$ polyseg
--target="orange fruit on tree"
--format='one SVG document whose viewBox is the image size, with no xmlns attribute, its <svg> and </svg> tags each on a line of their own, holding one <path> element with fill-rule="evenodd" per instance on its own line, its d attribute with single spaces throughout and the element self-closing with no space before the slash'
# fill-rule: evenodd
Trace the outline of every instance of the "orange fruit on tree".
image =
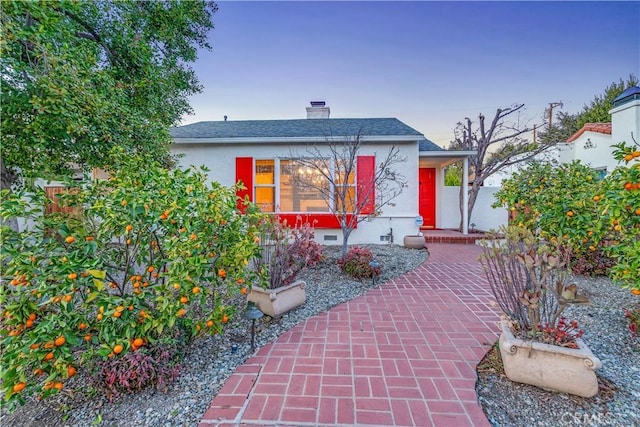
<svg viewBox="0 0 640 427">
<path fill-rule="evenodd" d="M 61 382 L 56 382 L 53 384 L 53 388 L 57 389 L 59 391 L 63 389 L 63 383 Z"/>
<path fill-rule="evenodd" d="M 45 355 L 44 360 L 47 361 L 52 360 L 54 357 L 54 353 L 52 352 L 50 352 Z"/>
<path fill-rule="evenodd" d="M 156 269 L 152 266 L 149 266 L 147 269 L 148 272 L 151 273 Z"/>
<path fill-rule="evenodd" d="M 94 239 L 94 237 L 90 236 L 85 237 L 85 240 L 88 241 L 93 241 Z"/>
<path fill-rule="evenodd" d="M 98 313 L 96 317 L 98 321 L 101 321 L 103 319 L 103 315 L 102 313 Z"/>
<path fill-rule="evenodd" d="M 126 201 L 128 200 L 122 200 L 121 203 L 122 206 L 126 206 L 128 202 Z"/>
<path fill-rule="evenodd" d="M 72 295 L 66 295 L 63 297 L 63 301 L 67 302 L 71 302 L 72 298 Z"/>
<path fill-rule="evenodd" d="M 55 347 L 55 346 L 54 342 L 48 342 L 44 344 L 44 348 L 46 349 L 50 349 Z"/>
<path fill-rule="evenodd" d="M 225 313 L 222 318 L 222 322 L 225 323 L 227 323 L 229 319 L 229 318 Z"/>
<path fill-rule="evenodd" d="M 186 310 L 183 308 L 179 310 L 178 311 L 176 314 L 177 317 L 181 317 L 185 315 L 186 314 Z"/>
<path fill-rule="evenodd" d="M 31 313 L 28 317 L 28 320 L 35 320 L 37 316 L 36 315 L 35 313 Z"/>
<path fill-rule="evenodd" d="M 116 307 L 116 311 L 119 312 L 124 311 L 125 308 L 123 308 L 125 307 L 120 305 Z"/>
<path fill-rule="evenodd" d="M 64 336 L 60 336 L 55 339 L 54 344 L 57 346 L 61 346 L 65 344 L 66 340 Z"/>
<path fill-rule="evenodd" d="M 70 365 L 67 369 L 67 374 L 68 378 L 69 378 L 73 377 L 76 373 L 77 372 L 76 368 Z"/>
<path fill-rule="evenodd" d="M 66 236 L 65 242 L 69 244 L 73 243 L 75 240 L 76 239 L 72 236 L 68 236 L 67 238 Z"/>
<path fill-rule="evenodd" d="M 220 268 L 218 271 L 218 276 L 222 278 L 226 278 L 226 271 L 224 269 Z"/>
<path fill-rule="evenodd" d="M 637 215 L 640 215 L 640 208 L 637 208 L 635 211 L 636 216 Z"/>
<path fill-rule="evenodd" d="M 200 288 L 196 286 L 197 287 L 192 288 L 192 293 L 195 294 L 199 294 L 200 292 Z"/>
<path fill-rule="evenodd" d="M 565 214 L 570 217 L 574 216 L 574 212 L 570 210 L 571 211 L 569 211 Z"/>
<path fill-rule="evenodd" d="M 137 338 L 133 341 L 133 345 L 137 346 L 135 347 L 140 347 L 144 345 L 144 340 L 141 338 Z"/>
<path fill-rule="evenodd" d="M 190 237 L 191 240 L 195 240 L 197 239 L 197 235 L 195 234 L 191 234 Z"/>
<path fill-rule="evenodd" d="M 627 162 L 631 161 L 634 157 L 631 153 L 629 154 L 628 154 L 624 156 L 624 160 Z"/>
<path fill-rule="evenodd" d="M 630 182 L 626 182 L 623 187 L 625 188 L 623 189 L 630 190 L 633 186 L 634 185 Z"/>
<path fill-rule="evenodd" d="M 631 290 L 631 293 L 635 295 L 640 295 L 640 289 L 635 288 Z"/>
<path fill-rule="evenodd" d="M 240 291 L 242 295 L 246 295 L 247 293 L 247 289 L 248 288 L 244 287 L 240 289 L 242 290 Z"/>
<path fill-rule="evenodd" d="M 30 345 L 30 349 L 34 350 L 39 348 L 39 344 L 37 343 L 32 344 Z"/>
<path fill-rule="evenodd" d="M 28 328 L 32 327 L 34 323 L 34 321 L 29 319 L 25 322 L 25 326 Z"/>
<path fill-rule="evenodd" d="M 118 344 L 113 347 L 113 353 L 118 354 L 122 353 L 122 352 L 124 349 L 124 347 L 120 344 Z"/>
<path fill-rule="evenodd" d="M 86 341 L 90 341 L 92 337 L 92 335 L 91 334 L 87 334 L 84 336 L 84 340 Z"/>
<path fill-rule="evenodd" d="M 206 323 L 207 328 L 208 327 L 212 327 L 214 323 L 212 320 L 208 320 Z"/>
<path fill-rule="evenodd" d="M 87 327 L 88 326 L 84 323 L 80 323 L 78 326 L 79 329 L 82 330 L 86 329 Z"/>
<path fill-rule="evenodd" d="M 181 286 L 179 283 L 175 283 L 173 286 L 173 287 L 175 290 L 179 290 Z"/>
<path fill-rule="evenodd" d="M 122 317 L 121 316 L 122 313 L 119 311 L 117 311 L 113 313 L 113 317 L 116 318 Z"/>
<path fill-rule="evenodd" d="M 74 273 L 71 273 L 67 276 L 69 280 L 73 280 L 77 279 L 78 276 L 77 273 L 73 272 Z"/>
<path fill-rule="evenodd" d="M 184 304 L 186 304 L 188 301 L 188 297 L 184 296 L 180 298 L 180 302 Z"/>
<path fill-rule="evenodd" d="M 42 369 L 38 368 L 37 368 L 33 370 L 33 375 L 36 376 L 40 376 L 44 374 L 44 371 Z"/>
<path fill-rule="evenodd" d="M 26 387 L 26 383 L 24 382 L 19 382 L 12 387 L 13 392 L 15 393 L 19 393 Z"/>
<path fill-rule="evenodd" d="M 125 227 L 125 231 L 127 232 L 131 232 L 133 228 L 134 227 L 130 224 L 129 224 Z"/>
</svg>

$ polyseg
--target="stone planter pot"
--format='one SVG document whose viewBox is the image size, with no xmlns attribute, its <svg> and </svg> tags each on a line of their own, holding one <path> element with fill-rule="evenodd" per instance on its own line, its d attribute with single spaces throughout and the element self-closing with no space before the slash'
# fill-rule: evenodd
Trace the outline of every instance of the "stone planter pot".
<svg viewBox="0 0 640 427">
<path fill-rule="evenodd" d="M 501 325 L 502 333 L 499 340 L 501 354 L 506 376 L 513 381 L 537 386 L 544 389 L 572 394 L 585 397 L 591 397 L 597 394 L 599 385 L 594 371 L 602 366 L 600 361 L 589 349 L 581 339 L 575 340 L 579 348 L 575 349 L 519 339 L 514 336 L 507 322 L 502 320 Z"/>
<path fill-rule="evenodd" d="M 248 301 L 253 301 L 260 310 L 265 314 L 271 317 L 279 317 L 284 313 L 305 303 L 306 299 L 305 287 L 306 282 L 298 280 L 288 285 L 273 289 L 263 289 L 259 287 L 253 287 L 251 291 L 247 297 Z"/>
<path fill-rule="evenodd" d="M 422 249 L 426 248 L 425 236 L 413 235 L 405 235 L 403 241 L 403 245 L 408 248 L 417 249 Z"/>
</svg>

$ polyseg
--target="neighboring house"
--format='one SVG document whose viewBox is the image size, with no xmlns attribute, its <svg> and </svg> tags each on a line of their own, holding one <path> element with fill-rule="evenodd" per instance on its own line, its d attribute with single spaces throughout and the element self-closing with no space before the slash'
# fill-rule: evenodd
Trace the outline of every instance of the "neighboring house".
<svg viewBox="0 0 640 427">
<path fill-rule="evenodd" d="M 539 161 L 550 161 L 554 160 L 560 163 L 568 163 L 574 160 L 579 160 L 583 163 L 598 171 L 603 177 L 612 172 L 619 164 L 614 158 L 612 145 L 625 141 L 629 143 L 633 142 L 632 136 L 638 142 L 640 142 L 640 87 L 633 86 L 627 89 L 614 100 L 611 111 L 611 123 L 587 123 L 565 142 L 559 143 L 534 158 Z M 509 178 L 513 173 L 521 169 L 527 163 L 514 165 L 499 172 L 485 181 L 485 186 L 500 186 L 503 179 Z"/>
<path fill-rule="evenodd" d="M 290 159 L 298 157 L 308 157 L 307 148 L 313 146 L 322 150 L 329 140 L 343 141 L 345 137 L 354 137 L 357 133 L 365 143 L 357 159 L 356 175 L 353 182 L 355 192 L 371 181 L 375 169 L 392 146 L 398 147 L 401 156 L 408 160 L 397 170 L 387 172 L 405 175 L 408 185 L 401 194 L 374 217 L 359 224 L 350 237 L 349 243 L 378 243 L 392 239 L 397 243 L 406 235 L 418 233 L 415 216 L 420 214 L 424 219 L 423 228 L 439 228 L 445 209 L 440 204 L 444 179 L 443 167 L 463 159 L 466 167 L 468 157 L 475 153 L 444 150 L 425 138 L 423 134 L 394 118 L 329 118 L 330 108 L 323 102 L 314 102 L 307 109 L 307 119 L 281 120 L 220 121 L 199 122 L 171 129 L 175 144 L 171 146 L 172 153 L 181 155 L 180 166 L 203 165 L 210 169 L 209 178 L 224 185 L 232 185 L 241 180 L 247 189 L 238 193 L 241 198 L 247 196 L 265 212 L 272 213 L 292 224 L 299 217 L 315 224 L 317 239 L 326 243 L 341 242 L 341 230 L 322 197 L 296 185 L 292 169 L 296 164 Z"/>
</svg>

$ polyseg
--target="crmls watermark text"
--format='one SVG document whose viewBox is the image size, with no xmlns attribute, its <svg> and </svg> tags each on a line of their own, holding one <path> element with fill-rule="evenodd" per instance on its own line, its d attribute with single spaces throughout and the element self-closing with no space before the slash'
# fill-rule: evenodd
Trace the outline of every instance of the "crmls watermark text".
<svg viewBox="0 0 640 427">
<path fill-rule="evenodd" d="M 603 426 L 610 425 L 608 421 L 609 415 L 608 413 L 596 413 L 592 414 L 577 412 L 572 413 L 566 412 L 560 416 L 561 426 L 595 426 L 599 427 Z"/>
</svg>

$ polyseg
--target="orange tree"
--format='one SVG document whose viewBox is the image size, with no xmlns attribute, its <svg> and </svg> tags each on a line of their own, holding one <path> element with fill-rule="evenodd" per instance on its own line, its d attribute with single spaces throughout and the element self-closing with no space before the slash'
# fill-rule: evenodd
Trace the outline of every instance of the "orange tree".
<svg viewBox="0 0 640 427">
<path fill-rule="evenodd" d="M 621 163 L 612 173 L 603 180 L 599 193 L 598 212 L 600 216 L 601 234 L 602 240 L 608 243 L 608 250 L 616 260 L 616 264 L 612 269 L 612 277 L 632 289 L 634 293 L 640 292 L 640 231 L 640 148 L 635 140 L 633 144 L 622 143 L 615 145 L 614 157 Z"/>
<path fill-rule="evenodd" d="M 2 385 L 4 397 L 9 403 L 24 402 L 24 396 L 35 392 L 44 398 L 64 388 L 64 381 L 89 361 L 119 357 L 166 340 L 178 326 L 190 335 L 220 332 L 234 311 L 226 302 L 254 279 L 246 266 L 258 250 L 255 234 L 262 215 L 250 207 L 243 216 L 236 209 L 236 189 L 206 182 L 205 169 L 166 170 L 150 157 L 130 157 L 121 152 L 108 180 L 93 182 L 69 192 L 61 200 L 62 204 L 82 206 L 84 213 L 76 218 L 59 214 L 42 215 L 42 205 L 48 202 L 42 191 L 14 193 L 3 192 L 1 214 L 4 221 L 14 217 L 24 218 L 32 225 L 19 233 L 4 226 L 2 230 L 2 291 L 1 295 Z"/>
<path fill-rule="evenodd" d="M 497 201 L 493 207 L 506 206 L 513 214 L 513 222 L 536 231 L 540 237 L 552 240 L 561 240 L 572 248 L 574 257 L 584 256 L 589 252 L 600 250 L 615 259 L 616 264 L 611 270 L 611 276 L 624 286 L 640 287 L 636 279 L 640 274 L 640 243 L 639 239 L 640 203 L 638 188 L 640 184 L 638 159 L 640 152 L 623 143 L 616 146 L 615 157 L 627 163 L 613 170 L 609 176 L 600 180 L 594 170 L 578 162 L 558 165 L 535 163 L 504 181 L 502 187 L 496 194 Z"/>
</svg>

